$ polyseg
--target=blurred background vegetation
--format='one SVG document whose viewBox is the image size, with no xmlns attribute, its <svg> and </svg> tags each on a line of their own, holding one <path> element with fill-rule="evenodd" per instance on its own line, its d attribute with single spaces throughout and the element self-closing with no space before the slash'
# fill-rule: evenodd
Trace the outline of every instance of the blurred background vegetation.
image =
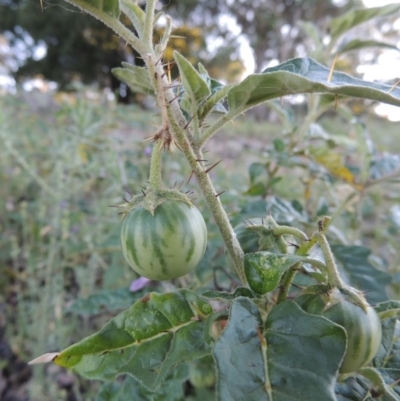
<svg viewBox="0 0 400 401">
<path fill-rule="evenodd" d="M 57 351 L 100 328 L 110 318 L 150 290 L 164 291 L 183 286 L 200 291 L 206 288 L 232 289 L 238 283 L 230 271 L 223 244 L 193 180 L 186 184 L 191 171 L 178 150 L 166 156 L 165 184 L 184 183 L 185 188 L 194 190 L 209 229 L 209 244 L 203 261 L 193 274 L 168 283 L 151 283 L 139 290 L 134 273 L 124 261 L 119 248 L 119 211 L 111 207 L 146 185 L 151 147 L 143 140 L 151 134 L 158 119 L 151 98 L 130 92 L 126 86 L 112 77 L 111 69 L 126 61 L 140 65 L 141 61 L 119 38 L 93 18 L 83 14 L 66 3 L 29 0 L 0 0 L 0 176 L 0 399 L 6 401 L 37 401 L 126 400 L 118 395 L 120 382 L 110 385 L 86 381 L 54 365 L 31 367 L 26 362 L 42 353 Z M 212 173 L 217 191 L 227 191 L 220 197 L 235 226 L 244 220 L 262 217 L 269 213 L 281 223 L 295 225 L 309 233 L 314 231 L 318 216 L 329 214 L 334 219 L 328 236 L 345 275 L 352 284 L 368 292 L 371 303 L 399 297 L 400 279 L 398 239 L 400 231 L 400 147 L 397 124 L 376 115 L 376 104 L 354 100 L 321 99 L 319 112 L 308 118 L 313 108 L 313 97 L 291 97 L 253 110 L 217 135 L 207 146 L 209 162 L 224 161 Z M 397 52 L 400 9 L 347 32 L 334 45 L 329 40 L 331 20 L 364 3 L 356 0 L 342 1 L 288 0 L 280 2 L 265 0 L 242 1 L 170 0 L 161 8 L 175 18 L 175 35 L 165 56 L 168 61 L 174 47 L 194 63 L 201 62 L 213 77 L 224 82 L 238 81 L 245 75 L 295 56 L 310 56 L 330 67 L 337 52 L 341 53 L 334 67 L 360 77 L 388 52 Z M 190 364 L 178 373 L 177 386 L 155 396 L 138 389 L 137 400 L 211 400 L 214 381 L 207 359 Z M 374 43 L 343 51 L 346 44 L 361 37 L 374 39 Z M 394 85 L 400 76 L 384 75 L 387 84 Z M 156 39 L 163 31 L 162 19 L 156 30 Z M 307 278 L 298 278 L 300 286 Z"/>
</svg>

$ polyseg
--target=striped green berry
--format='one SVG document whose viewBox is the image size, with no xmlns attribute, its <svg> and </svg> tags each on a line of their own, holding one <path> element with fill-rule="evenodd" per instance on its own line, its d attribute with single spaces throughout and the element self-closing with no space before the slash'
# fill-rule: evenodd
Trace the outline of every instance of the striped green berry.
<svg viewBox="0 0 400 401">
<path fill-rule="evenodd" d="M 366 302 L 358 291 L 350 287 L 340 289 L 335 287 L 331 288 L 319 286 L 321 291 L 317 294 L 305 294 L 296 299 L 296 302 L 307 312 L 312 314 L 321 315 L 343 327 L 347 335 L 347 348 L 339 370 L 341 374 L 356 371 L 370 362 L 376 354 L 381 343 L 382 333 L 380 320 L 374 309 Z M 361 298 L 362 302 L 358 302 Z"/>
<path fill-rule="evenodd" d="M 187 274 L 195 268 L 203 256 L 207 245 L 207 230 L 203 217 L 197 208 L 190 203 L 172 199 L 168 199 L 156 206 L 154 210 L 149 210 L 142 205 L 138 205 L 127 213 L 122 224 L 121 233 L 121 244 L 124 256 L 128 263 L 138 274 L 153 280 L 168 280 Z"/>
</svg>

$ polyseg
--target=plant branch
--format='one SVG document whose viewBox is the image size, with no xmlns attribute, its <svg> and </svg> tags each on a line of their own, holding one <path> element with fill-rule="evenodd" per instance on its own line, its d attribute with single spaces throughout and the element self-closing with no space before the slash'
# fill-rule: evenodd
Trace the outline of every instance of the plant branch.
<svg viewBox="0 0 400 401">
<path fill-rule="evenodd" d="M 162 185 L 162 158 L 163 142 L 160 138 L 154 145 L 151 158 L 150 175 L 149 177 L 150 187 L 157 189 L 160 189 Z"/>
<path fill-rule="evenodd" d="M 336 264 L 331 250 L 327 240 L 325 236 L 322 232 L 317 232 L 316 237 L 317 241 L 324 255 L 325 260 L 327 269 L 326 268 L 328 279 L 328 284 L 329 284 L 335 287 L 342 288 L 345 286 L 338 272 Z"/>
<path fill-rule="evenodd" d="M 100 20 L 106 25 L 114 31 L 119 36 L 125 40 L 136 50 L 141 54 L 145 54 L 145 49 L 142 43 L 135 34 L 126 27 L 116 18 L 89 4 L 85 1 L 81 0 L 66 0 L 66 1 L 91 15 Z"/>
<path fill-rule="evenodd" d="M 215 122 L 205 130 L 204 130 L 202 135 L 201 138 L 197 141 L 197 145 L 199 149 L 201 149 L 207 141 L 209 139 L 220 129 L 226 124 L 231 121 L 236 117 L 244 111 L 242 109 L 238 110 L 240 111 L 236 110 L 234 112 L 230 112 L 230 111 Z"/>
<path fill-rule="evenodd" d="M 234 263 L 238 276 L 243 284 L 247 286 L 247 280 L 244 273 L 243 258 L 243 252 L 230 224 L 228 217 L 218 197 L 216 197 L 216 192 L 209 176 L 202 165 L 197 161 L 199 156 L 202 158 L 202 153 L 198 150 L 197 155 L 188 140 L 185 129 L 181 127 L 175 119 L 172 110 L 168 106 L 168 111 L 170 127 L 174 134 L 182 151 L 185 155 L 193 171 L 208 206 L 211 211 L 222 236 L 229 253 Z"/>
</svg>

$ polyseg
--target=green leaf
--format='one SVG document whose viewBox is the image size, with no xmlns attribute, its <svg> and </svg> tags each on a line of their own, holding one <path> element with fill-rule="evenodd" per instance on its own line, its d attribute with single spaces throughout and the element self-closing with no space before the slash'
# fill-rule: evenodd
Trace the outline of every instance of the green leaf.
<svg viewBox="0 0 400 401">
<path fill-rule="evenodd" d="M 389 300 L 391 301 L 382 302 L 373 307 L 377 313 L 378 313 L 381 320 L 392 318 L 400 318 L 400 301 L 396 300 Z"/>
<path fill-rule="evenodd" d="M 367 40 L 353 39 L 353 40 L 343 43 L 338 49 L 338 53 L 343 54 L 351 51 L 358 50 L 366 48 L 378 47 L 379 48 L 387 48 L 397 50 L 399 50 L 398 47 L 392 44 L 385 42 L 378 41 L 372 40 Z"/>
<path fill-rule="evenodd" d="M 244 266 L 245 274 L 251 289 L 256 293 L 260 295 L 263 295 L 275 289 L 279 284 L 285 272 L 296 264 L 304 260 L 304 257 L 295 255 L 284 255 L 268 252 L 259 252 L 255 253 L 244 254 Z"/>
<path fill-rule="evenodd" d="M 353 373 L 351 377 L 347 378 L 345 381 L 337 382 L 335 387 L 335 391 L 337 396 L 337 401 L 356 401 L 360 400 L 365 401 L 373 401 L 373 399 L 367 395 L 369 395 L 370 383 L 363 377 Z"/>
<path fill-rule="evenodd" d="M 125 62 L 122 62 L 124 68 L 119 67 L 112 69 L 113 75 L 120 80 L 125 82 L 129 86 L 132 91 L 148 95 L 149 94 L 153 94 L 154 92 L 149 78 L 147 69 L 142 67 L 138 67 Z"/>
<path fill-rule="evenodd" d="M 222 103 L 222 100 L 227 96 L 229 91 L 234 84 L 225 85 L 213 79 L 209 76 L 208 72 L 200 62 L 198 65 L 200 74 L 201 76 L 207 84 L 211 92 L 211 96 L 199 106 L 198 114 L 201 122 L 205 120 L 208 115 L 212 112 L 216 112 L 225 114 L 227 111 L 225 107 Z"/>
<path fill-rule="evenodd" d="M 201 106 L 199 112 L 199 117 L 202 121 L 213 111 L 225 114 L 227 112 L 226 108 L 222 105 L 221 101 L 228 95 L 230 89 L 232 88 L 233 84 L 229 84 L 231 85 L 221 86 L 219 90 L 214 91 L 211 89 L 213 93 Z"/>
<path fill-rule="evenodd" d="M 185 58 L 178 52 L 174 50 L 174 58 L 178 66 L 182 83 L 186 93 L 191 98 L 192 106 L 196 106 L 207 98 L 211 93 L 211 92 L 206 82 L 203 78 L 195 69 L 189 61 Z"/>
<path fill-rule="evenodd" d="M 105 14 L 114 18 L 118 19 L 120 15 L 119 0 L 66 0 L 69 2 L 80 8 L 82 8 L 90 13 L 94 15 L 99 15 L 99 12 L 105 13 Z"/>
<path fill-rule="evenodd" d="M 288 300 L 274 307 L 268 316 L 265 326 L 265 341 L 262 334 L 262 322 L 260 314 L 255 304 L 247 298 L 237 298 L 232 305 L 229 322 L 222 334 L 215 344 L 213 352 L 217 367 L 217 392 L 219 401 L 308 401 L 313 400 L 336 401 L 333 388 L 346 345 L 346 335 L 343 328 L 322 317 L 306 314 L 298 305 Z"/>
<path fill-rule="evenodd" d="M 375 18 L 388 16 L 400 12 L 400 5 L 392 4 L 381 7 L 377 7 L 360 9 L 353 9 L 342 15 L 338 17 L 332 19 L 330 25 L 330 30 L 331 36 L 333 40 L 337 39 L 338 37 L 352 28 L 363 23 Z"/>
<path fill-rule="evenodd" d="M 214 358 L 216 362 L 217 374 L 217 388 L 218 400 L 223 401 L 267 401 L 269 399 L 265 390 L 265 372 L 263 354 L 262 356 L 260 339 L 257 333 L 262 330 L 262 322 L 260 314 L 257 307 L 252 301 L 247 298 L 237 298 L 233 303 L 230 312 L 229 322 L 222 334 L 215 343 L 213 351 Z"/>
<path fill-rule="evenodd" d="M 234 116 L 265 101 L 293 94 L 306 93 L 327 93 L 373 100 L 394 105 L 400 106 L 400 89 L 379 83 L 363 81 L 341 72 L 334 72 L 330 81 L 328 81 L 330 69 L 309 58 L 296 58 L 273 67 L 268 68 L 261 74 L 253 74 L 231 89 L 228 95 L 229 113 Z"/>
<path fill-rule="evenodd" d="M 263 163 L 252 163 L 249 168 L 250 182 L 253 184 L 260 181 L 264 182 L 268 179 L 267 174 L 266 165 Z"/>
<path fill-rule="evenodd" d="M 184 396 L 183 388 L 184 382 L 189 378 L 189 369 L 185 363 L 174 370 L 166 379 L 163 385 L 154 392 L 150 391 L 144 387 L 132 377 L 128 375 L 122 383 L 117 382 L 104 384 L 100 389 L 96 397 L 95 401 L 125 401 L 129 400 L 140 401 L 178 401 L 182 400 Z"/>
<path fill-rule="evenodd" d="M 379 370 L 369 367 L 365 367 L 359 370 L 360 374 L 370 380 L 374 387 L 378 392 L 380 394 L 384 395 L 388 400 L 393 401 L 400 401 L 400 398 L 385 381 L 384 378 Z"/>
<path fill-rule="evenodd" d="M 355 246 L 333 245 L 331 248 L 334 255 L 341 264 L 348 275 L 351 285 L 352 285 L 366 292 L 365 296 L 370 303 L 373 304 L 388 300 L 387 295 L 384 287 L 389 284 L 392 279 L 389 273 L 377 269 L 367 260 L 371 253 L 370 249 L 360 246 Z"/>
<path fill-rule="evenodd" d="M 237 217 L 236 224 L 244 220 L 250 219 L 255 217 L 266 216 L 270 213 L 279 224 L 284 225 L 292 225 L 296 221 L 301 221 L 305 220 L 304 216 L 295 209 L 289 201 L 275 196 L 270 196 L 266 199 L 261 199 L 247 202 Z"/>
<path fill-rule="evenodd" d="M 128 310 L 118 315 L 110 321 L 97 333 L 88 337 L 64 350 L 54 358 L 54 362 L 60 366 L 68 368 L 89 379 L 114 380 L 120 374 L 129 373 L 150 390 L 156 389 L 165 378 L 171 369 L 183 362 L 206 355 L 209 351 L 208 347 L 204 340 L 204 318 L 212 313 L 211 306 L 199 298 L 193 291 L 181 289 L 175 292 L 163 294 L 150 293 L 137 302 Z"/>
<path fill-rule="evenodd" d="M 86 298 L 76 300 L 67 310 L 67 311 L 80 316 L 92 316 L 101 312 L 104 310 L 111 311 L 122 310 L 129 307 L 143 295 L 143 291 L 133 293 L 126 288 L 114 290 L 104 290 L 93 294 Z"/>
<path fill-rule="evenodd" d="M 377 310 L 381 319 L 383 319 L 381 323 L 382 329 L 382 340 L 378 352 L 373 361 L 373 366 L 378 370 L 386 385 L 390 386 L 394 390 L 395 394 L 398 398 L 390 398 L 390 395 L 395 396 L 391 393 L 387 396 L 390 400 L 395 399 L 400 400 L 400 384 L 399 380 L 400 374 L 400 330 L 399 311 L 400 301 L 389 301 L 377 305 L 375 309 Z"/>
<path fill-rule="evenodd" d="M 137 4 L 132 0 L 122 0 L 121 5 L 123 11 L 130 20 L 138 32 L 142 32 L 144 28 L 145 22 L 145 13 L 139 5 Z"/>
</svg>

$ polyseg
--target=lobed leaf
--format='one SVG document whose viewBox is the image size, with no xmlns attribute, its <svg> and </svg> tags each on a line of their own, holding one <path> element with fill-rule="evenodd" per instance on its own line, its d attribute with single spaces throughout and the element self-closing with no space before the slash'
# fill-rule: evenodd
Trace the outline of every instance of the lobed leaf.
<svg viewBox="0 0 400 401">
<path fill-rule="evenodd" d="M 330 79 L 330 69 L 309 58 L 296 58 L 273 67 L 268 68 L 261 74 L 252 74 L 230 90 L 228 95 L 229 111 L 231 115 L 236 115 L 265 101 L 293 94 L 316 93 L 328 93 L 336 95 L 348 96 L 379 101 L 385 103 L 400 106 L 400 89 L 383 84 L 361 80 L 341 72 L 334 72 Z"/>
<path fill-rule="evenodd" d="M 264 336 L 261 317 L 256 305 L 249 298 L 237 298 L 232 305 L 228 324 L 220 337 L 216 342 L 213 351 L 217 369 L 217 387 L 218 401 L 305 401 L 314 400 L 335 401 L 334 386 L 337 374 L 346 346 L 346 334 L 343 328 L 322 317 L 308 314 L 292 301 L 285 301 L 275 307 L 267 317 Z"/>
<path fill-rule="evenodd" d="M 175 292 L 163 294 L 150 293 L 134 304 L 131 308 L 115 317 L 104 326 L 100 331 L 65 349 L 53 359 L 56 364 L 71 369 L 75 372 L 89 379 L 114 380 L 120 374 L 129 373 L 150 390 L 156 389 L 165 378 L 172 368 L 183 362 L 206 355 L 210 351 L 204 339 L 204 319 L 213 312 L 210 305 L 201 299 L 192 291 L 185 289 L 180 289 Z"/>
</svg>

